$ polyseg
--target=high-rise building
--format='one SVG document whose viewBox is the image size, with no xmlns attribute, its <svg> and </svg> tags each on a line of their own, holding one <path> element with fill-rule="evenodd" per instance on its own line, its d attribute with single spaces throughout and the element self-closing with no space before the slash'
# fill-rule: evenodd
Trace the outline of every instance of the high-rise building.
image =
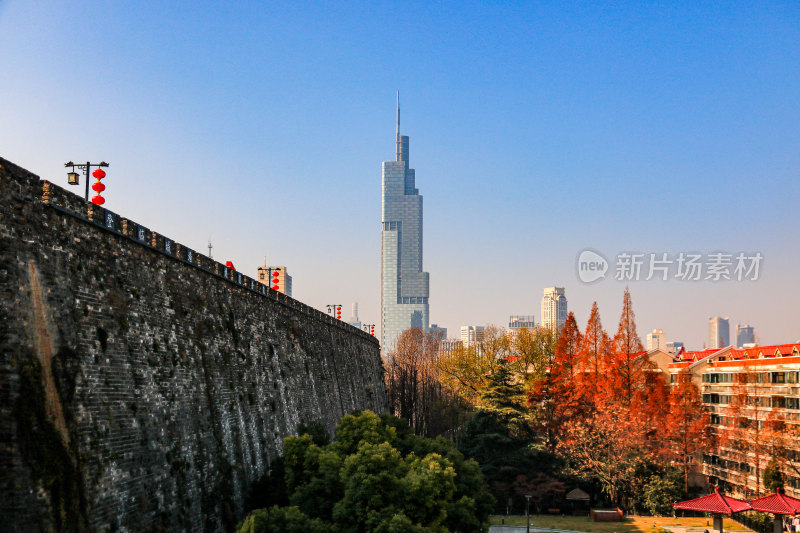
<svg viewBox="0 0 800 533">
<path fill-rule="evenodd" d="M 289 275 L 285 266 L 274 266 L 270 267 L 265 265 L 258 268 L 258 281 L 263 284 L 275 290 L 283 293 L 291 297 L 292 295 L 292 277 Z"/>
<path fill-rule="evenodd" d="M 708 349 L 717 348 L 717 349 L 727 347 L 730 343 L 730 334 L 729 321 L 728 317 L 723 318 L 718 316 L 714 317 L 710 317 L 708 327 Z"/>
<path fill-rule="evenodd" d="M 667 344 L 666 335 L 663 330 L 659 329 L 654 329 L 652 332 L 647 334 L 647 338 L 646 342 L 648 351 L 658 349 L 669 353 L 667 349 Z"/>
<path fill-rule="evenodd" d="M 484 332 L 484 326 L 461 326 L 461 341 L 464 347 L 469 347 L 474 345 L 483 340 Z"/>
<path fill-rule="evenodd" d="M 440 344 L 440 352 L 446 354 L 452 353 L 458 346 L 462 345 L 462 341 L 459 339 L 443 339 Z"/>
<path fill-rule="evenodd" d="M 415 185 L 415 171 L 409 167 L 409 137 L 399 135 L 400 118 L 399 97 L 398 97 L 396 131 L 396 160 L 382 162 L 382 254 L 381 287 L 382 311 L 381 321 L 382 331 L 381 350 L 385 353 L 393 351 L 402 330 L 415 327 L 425 330 L 429 323 L 429 274 L 422 271 L 423 245 L 423 199 Z"/>
<path fill-rule="evenodd" d="M 666 341 L 666 352 L 673 355 L 677 354 L 680 349 L 685 347 L 684 342 L 680 341 Z"/>
<path fill-rule="evenodd" d="M 550 287 L 544 289 L 544 294 L 541 305 L 541 315 L 542 325 L 560 332 L 566 322 L 567 312 L 567 300 L 565 296 L 565 289 L 562 287 Z"/>
<path fill-rule="evenodd" d="M 447 339 L 447 328 L 440 327 L 436 324 L 429 324 L 428 332 L 439 337 L 441 339 Z"/>
<path fill-rule="evenodd" d="M 751 345 L 755 343 L 754 327 L 748 324 L 744 325 L 737 325 L 736 340 L 736 346 L 740 348 L 744 347 L 744 345 Z"/>
<path fill-rule="evenodd" d="M 348 323 L 349 324 L 360 329 L 362 325 L 358 315 L 358 303 L 353 301 L 352 306 L 352 314 Z"/>
<path fill-rule="evenodd" d="M 513 334 L 524 328 L 533 329 L 535 326 L 534 315 L 513 315 L 509 317 L 508 330 L 509 333 Z"/>
</svg>

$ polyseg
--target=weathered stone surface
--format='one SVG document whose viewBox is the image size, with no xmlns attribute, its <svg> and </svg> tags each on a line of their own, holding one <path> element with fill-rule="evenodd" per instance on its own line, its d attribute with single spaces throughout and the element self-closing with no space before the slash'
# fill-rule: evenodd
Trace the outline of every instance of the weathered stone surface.
<svg viewBox="0 0 800 533">
<path fill-rule="evenodd" d="M 359 408 L 386 412 L 386 399 L 378 343 L 373 337 L 283 295 L 270 290 L 181 245 L 46 182 L 0 158 L 0 500 L 0 530 L 17 531 L 63 530 L 92 531 L 226 531 L 241 519 L 249 485 L 264 475 L 280 452 L 282 438 L 293 433 L 300 421 L 320 420 L 331 432 L 341 415 Z"/>
</svg>

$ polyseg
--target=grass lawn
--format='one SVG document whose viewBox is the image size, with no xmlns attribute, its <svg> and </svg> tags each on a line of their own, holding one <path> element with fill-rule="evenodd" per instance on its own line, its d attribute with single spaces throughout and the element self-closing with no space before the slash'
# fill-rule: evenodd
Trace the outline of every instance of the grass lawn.
<svg viewBox="0 0 800 533">
<path fill-rule="evenodd" d="M 675 518 L 663 517 L 634 517 L 628 518 L 621 522 L 594 522 L 588 517 L 562 517 L 558 515 L 531 515 L 531 527 L 549 528 L 588 532 L 626 533 L 624 532 L 659 533 L 663 531 L 662 526 L 690 527 L 699 528 L 700 533 L 707 527 L 711 532 L 711 525 L 707 525 L 707 519 L 700 517 Z M 733 520 L 725 519 L 723 526 L 725 530 L 748 532 L 753 533 L 748 529 Z M 505 525 L 525 525 L 525 516 L 512 516 L 505 517 Z M 490 525 L 500 525 L 503 516 L 495 515 L 490 517 Z M 712 523 L 709 517 L 708 524 Z"/>
</svg>

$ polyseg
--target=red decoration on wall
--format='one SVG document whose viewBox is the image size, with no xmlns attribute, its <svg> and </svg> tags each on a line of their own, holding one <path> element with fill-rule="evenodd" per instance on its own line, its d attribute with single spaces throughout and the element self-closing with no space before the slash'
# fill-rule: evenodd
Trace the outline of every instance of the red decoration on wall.
<svg viewBox="0 0 800 533">
<path fill-rule="evenodd" d="M 226 261 L 226 266 L 231 269 L 235 271 L 236 270 L 232 262 L 230 261 Z"/>
<path fill-rule="evenodd" d="M 101 169 L 102 168 L 98 168 L 92 172 L 92 176 L 100 180 L 106 177 L 106 172 Z"/>
</svg>

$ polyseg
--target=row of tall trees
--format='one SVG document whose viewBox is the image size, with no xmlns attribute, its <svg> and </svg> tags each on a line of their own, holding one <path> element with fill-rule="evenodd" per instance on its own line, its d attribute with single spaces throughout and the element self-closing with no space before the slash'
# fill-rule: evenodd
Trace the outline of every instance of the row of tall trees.
<svg viewBox="0 0 800 533">
<path fill-rule="evenodd" d="M 441 358 L 440 346 L 442 338 L 440 334 L 424 333 L 421 329 L 413 328 L 402 332 L 395 351 L 386 358 L 384 362 L 388 400 L 391 413 L 407 421 L 410 427 L 420 436 L 431 437 L 445 434 L 463 424 L 468 408 L 466 401 L 455 392 L 442 376 L 439 363 Z"/>
<path fill-rule="evenodd" d="M 403 333 L 396 352 L 386 360 L 387 384 L 393 413 L 406 419 L 419 434 L 432 435 L 443 430 L 433 422 L 442 404 L 457 405 L 462 415 L 450 418 L 442 425 L 459 425 L 467 431 L 462 451 L 478 460 L 499 502 L 503 503 L 533 479 L 578 480 L 601 487 L 612 503 L 631 506 L 636 495 L 651 494 L 667 479 L 677 478 L 667 471 L 680 472 L 681 492 L 687 492 L 695 454 L 709 443 L 708 418 L 697 389 L 688 375 L 680 375 L 671 387 L 665 375 L 646 355 L 637 331 L 630 292 L 626 289 L 616 333 L 611 337 L 604 328 L 597 303 L 593 304 L 587 326 L 582 332 L 571 312 L 560 333 L 542 326 L 508 335 L 502 328 L 487 327 L 482 340 L 470 347 L 459 346 L 448 354 L 438 350 L 438 341 L 417 330 Z M 473 409 L 469 424 L 463 425 L 465 404 Z"/>
<path fill-rule="evenodd" d="M 638 336 L 630 293 L 626 288 L 616 334 L 611 338 L 603 328 L 598 307 L 594 303 L 585 332 L 581 334 L 573 314 L 569 315 L 560 336 L 550 373 L 532 389 L 529 396 L 532 414 L 539 422 L 547 445 L 569 460 L 569 468 L 574 475 L 599 482 L 612 502 L 630 505 L 635 497 L 643 492 L 654 473 L 664 474 L 668 468 L 679 468 L 683 474 L 683 489 L 688 492 L 689 476 L 695 456 L 708 442 L 708 416 L 702 404 L 699 392 L 688 376 L 680 376 L 671 388 L 664 375 L 646 353 Z"/>
</svg>

